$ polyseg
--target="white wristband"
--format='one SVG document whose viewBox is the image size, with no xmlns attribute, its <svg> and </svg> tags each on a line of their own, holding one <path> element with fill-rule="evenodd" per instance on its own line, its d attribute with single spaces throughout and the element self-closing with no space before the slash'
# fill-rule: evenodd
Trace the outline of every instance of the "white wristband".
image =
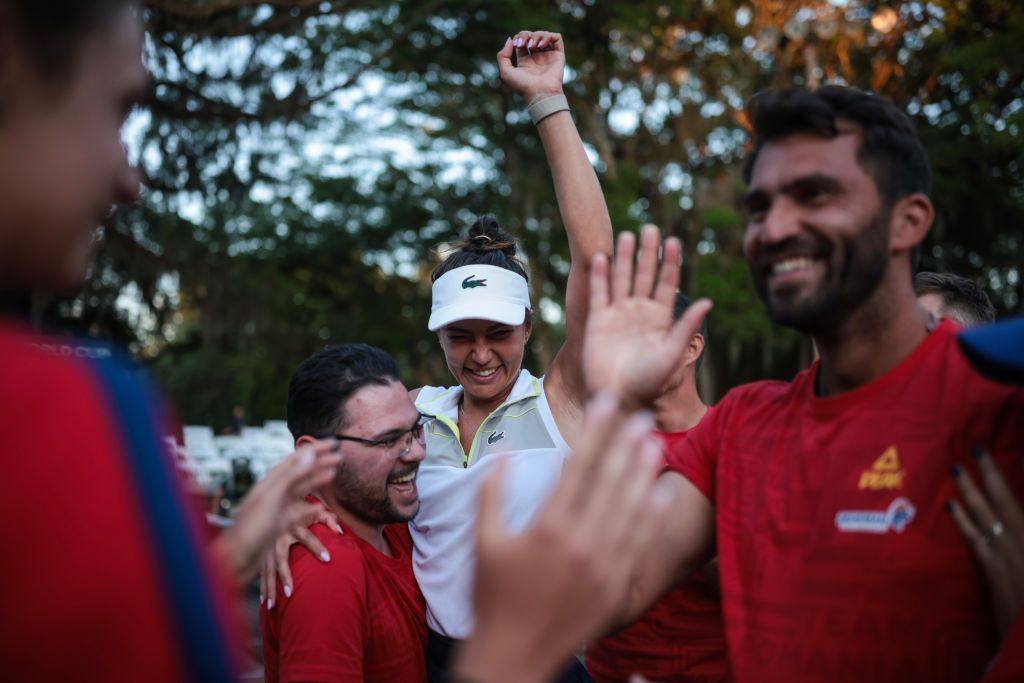
<svg viewBox="0 0 1024 683">
<path fill-rule="evenodd" d="M 560 111 L 569 111 L 569 105 L 566 96 L 562 94 L 544 97 L 540 96 L 530 102 L 527 109 L 532 121 L 535 125 L 545 118 Z"/>
</svg>

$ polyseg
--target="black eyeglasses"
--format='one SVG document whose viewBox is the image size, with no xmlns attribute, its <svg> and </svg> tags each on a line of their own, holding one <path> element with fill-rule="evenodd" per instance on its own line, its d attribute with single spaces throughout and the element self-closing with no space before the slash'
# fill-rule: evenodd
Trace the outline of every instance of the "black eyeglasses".
<svg viewBox="0 0 1024 683">
<path fill-rule="evenodd" d="M 408 454 L 411 449 L 414 440 L 421 444 L 425 444 L 424 435 L 425 424 L 433 417 L 420 413 L 417 418 L 415 423 L 407 429 L 381 438 L 373 439 L 337 434 L 325 438 L 333 438 L 339 441 L 353 441 L 371 447 L 379 447 L 388 452 L 400 442 L 404 441 L 403 448 L 399 453 L 398 458 Z"/>
</svg>

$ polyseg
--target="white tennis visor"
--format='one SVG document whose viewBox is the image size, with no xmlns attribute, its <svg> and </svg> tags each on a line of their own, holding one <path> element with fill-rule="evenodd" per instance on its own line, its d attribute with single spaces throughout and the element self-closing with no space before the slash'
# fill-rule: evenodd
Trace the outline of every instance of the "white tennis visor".
<svg viewBox="0 0 1024 683">
<path fill-rule="evenodd" d="M 432 284 L 432 307 L 427 329 L 434 331 L 459 320 L 480 319 L 498 322 L 510 325 L 518 325 L 524 322 L 527 308 L 531 308 L 527 279 L 505 268 L 487 265 L 472 265 L 458 267 L 446 273 Z"/>
</svg>

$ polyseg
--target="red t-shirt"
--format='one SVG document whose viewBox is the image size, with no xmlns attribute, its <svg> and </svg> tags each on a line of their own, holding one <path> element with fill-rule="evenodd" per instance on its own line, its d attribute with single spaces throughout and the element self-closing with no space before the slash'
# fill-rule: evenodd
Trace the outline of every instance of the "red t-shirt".
<svg viewBox="0 0 1024 683">
<path fill-rule="evenodd" d="M 943 503 L 956 494 L 949 467 L 958 462 L 979 481 L 970 453 L 974 444 L 988 445 L 1019 500 L 1024 500 L 1024 391 L 988 381 L 970 367 L 955 343 L 956 326 L 944 321 L 901 363 L 877 381 L 835 396 L 820 398 L 813 394 L 817 363 L 790 382 L 757 382 L 732 390 L 694 431 L 669 463 L 713 501 L 730 672 L 736 681 L 978 681 L 996 650 L 995 630 L 984 577 Z"/>
<path fill-rule="evenodd" d="M 298 681 L 323 682 L 426 683 L 426 604 L 414 577 L 411 558 L 412 542 L 406 524 L 387 525 L 383 533 L 395 557 L 389 557 L 374 549 L 343 525 L 345 535 L 339 535 L 320 523 L 310 527 L 331 555 L 331 561 L 325 564 L 297 545 L 289 558 L 294 581 L 292 598 L 286 598 L 279 588 L 273 610 L 261 609 L 261 625 L 264 642 L 265 678 L 267 683 Z"/>
<path fill-rule="evenodd" d="M 183 683 L 192 679 L 187 662 L 202 654 L 186 650 L 174 617 L 186 606 L 174 603 L 162 578 L 163 567 L 146 511 L 151 502 L 143 500 L 131 464 L 140 455 L 131 450 L 110 395 L 100 380 L 99 370 L 71 343 L 36 336 L 17 325 L 0 321 L 0 430 L 2 469 L 0 480 L 0 612 L 0 679 L 12 681 L 79 681 Z M 209 567 L 200 567 L 214 603 L 225 601 L 224 585 L 215 585 Z M 184 506 L 169 463 L 165 489 Z M 178 529 L 198 544 L 198 519 L 191 519 L 191 529 Z M 216 604 L 191 605 L 201 611 L 214 611 Z M 223 614 L 213 620 L 228 624 L 231 618 Z M 198 547 L 200 566 L 207 561 Z"/>
<path fill-rule="evenodd" d="M 587 670 L 597 683 L 626 683 L 634 672 L 642 674 L 649 680 L 664 683 L 717 683 L 726 679 L 725 643 L 720 599 L 716 586 L 700 572 L 696 572 L 665 595 L 632 625 L 587 647 L 586 658 Z M 666 453 L 678 450 L 689 431 L 658 433 Z"/>
</svg>

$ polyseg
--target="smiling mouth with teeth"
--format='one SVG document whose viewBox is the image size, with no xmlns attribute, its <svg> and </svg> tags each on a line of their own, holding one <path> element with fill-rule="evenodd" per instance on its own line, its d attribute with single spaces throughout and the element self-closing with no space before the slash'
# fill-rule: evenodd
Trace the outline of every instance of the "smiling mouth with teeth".
<svg viewBox="0 0 1024 683">
<path fill-rule="evenodd" d="M 402 476 L 393 478 L 389 480 L 389 484 L 399 485 L 411 482 L 415 480 L 417 473 L 416 469 Z"/>
<path fill-rule="evenodd" d="M 498 367 L 488 369 L 480 370 L 469 370 L 469 372 L 475 375 L 482 377 L 488 377 L 494 374 L 498 371 Z"/>
<path fill-rule="evenodd" d="M 808 257 L 796 257 L 785 259 L 774 263 L 769 267 L 771 275 L 780 275 L 811 267 L 817 259 Z"/>
</svg>

